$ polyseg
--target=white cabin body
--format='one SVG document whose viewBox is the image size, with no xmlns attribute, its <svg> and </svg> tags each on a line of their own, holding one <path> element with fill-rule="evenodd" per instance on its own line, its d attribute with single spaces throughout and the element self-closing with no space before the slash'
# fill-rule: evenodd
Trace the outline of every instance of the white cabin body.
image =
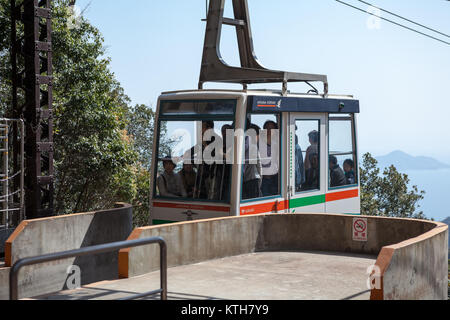
<svg viewBox="0 0 450 320">
<path fill-rule="evenodd" d="M 288 94 L 284 96 L 279 92 L 260 90 L 249 91 L 215 90 L 194 90 L 163 93 L 158 100 L 154 136 L 150 203 L 150 224 L 159 224 L 190 220 L 268 213 L 283 214 L 306 212 L 319 213 L 360 214 L 359 164 L 357 154 L 356 115 L 359 111 L 359 101 L 349 96 L 330 95 L 326 97 L 309 94 Z M 211 142 L 222 143 L 222 162 L 208 163 L 202 158 L 186 156 L 215 150 Z M 248 129 L 254 129 L 259 133 L 256 138 L 249 134 Z M 230 135 L 224 137 L 225 129 L 232 130 Z M 166 170 L 172 161 L 174 168 Z M 201 134 L 210 129 L 209 136 Z M 257 157 L 251 156 L 256 151 Z M 212 152 L 214 156 L 220 152 Z"/>
</svg>

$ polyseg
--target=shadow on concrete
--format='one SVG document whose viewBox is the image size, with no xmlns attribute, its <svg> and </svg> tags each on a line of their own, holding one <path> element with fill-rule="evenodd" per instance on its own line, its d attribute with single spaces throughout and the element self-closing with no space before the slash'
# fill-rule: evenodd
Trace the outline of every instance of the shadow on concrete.
<svg viewBox="0 0 450 320">
<path fill-rule="evenodd" d="M 110 212 L 105 211 L 95 214 L 84 237 L 80 248 L 109 243 L 126 240 L 133 230 L 132 221 L 132 212 L 128 215 L 121 214 L 126 218 L 116 219 L 112 219 Z M 118 280 L 118 250 L 113 252 L 76 257 L 72 265 L 79 266 L 81 273 L 81 286 L 96 282 L 107 280 Z M 68 290 L 67 283 L 72 274 L 68 274 L 61 290 Z M 117 224 L 112 224 L 110 220 L 115 220 Z M 114 213 L 118 215 L 122 213 Z"/>
<path fill-rule="evenodd" d="M 372 291 L 369 289 L 367 290 L 365 290 L 360 292 L 353 295 L 351 295 L 340 300 L 350 300 L 362 295 L 367 293 Z"/>
<path fill-rule="evenodd" d="M 199 295 L 185 293 L 171 292 L 169 290 L 168 294 L 168 298 L 171 300 L 173 299 L 182 300 L 202 300 L 200 299 L 209 300 L 229 300 L 222 298 L 209 296 Z M 175 298 L 175 296 L 172 297 L 171 295 L 175 295 L 180 296 L 180 297 Z"/>
<path fill-rule="evenodd" d="M 297 253 L 305 253 L 321 255 L 335 256 L 346 257 L 351 257 L 355 258 L 368 259 L 372 260 L 377 259 L 377 255 L 368 254 L 364 254 L 347 252 L 322 251 L 312 250 L 258 250 L 254 252 L 256 253 L 265 252 L 285 252 L 290 253 L 288 252 Z"/>
<path fill-rule="evenodd" d="M 101 288 L 94 288 L 84 287 L 79 289 L 69 291 L 65 293 L 64 292 L 35 297 L 32 299 L 39 300 L 93 300 L 101 298 L 104 300 L 115 300 L 124 298 L 141 293 L 142 292 L 137 292 L 121 290 L 117 290 Z M 216 297 L 192 294 L 187 293 L 173 292 L 168 291 L 168 300 L 227 300 L 222 298 Z M 161 300 L 160 294 L 156 294 L 151 296 L 141 298 L 136 300 Z M 109 295 L 110 299 L 107 299 Z"/>
</svg>

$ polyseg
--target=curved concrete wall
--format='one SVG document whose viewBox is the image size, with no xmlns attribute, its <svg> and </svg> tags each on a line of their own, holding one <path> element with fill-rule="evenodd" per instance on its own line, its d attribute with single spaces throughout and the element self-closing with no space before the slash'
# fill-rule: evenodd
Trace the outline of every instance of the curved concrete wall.
<svg viewBox="0 0 450 320">
<path fill-rule="evenodd" d="M 376 264 L 380 271 L 380 280 L 381 288 L 372 290 L 371 295 L 371 299 L 376 300 L 398 300 L 402 299 L 421 300 L 442 299 L 447 300 L 448 296 L 448 226 L 442 223 L 435 223 L 435 228 L 414 238 L 389 246 L 383 247 L 377 259 Z"/>
<path fill-rule="evenodd" d="M 396 289 L 396 295 L 391 294 L 391 287 L 398 288 L 399 283 L 410 292 L 421 290 L 427 293 L 419 297 L 426 298 L 447 298 L 447 273 L 442 273 L 443 267 L 447 271 L 448 227 L 440 223 L 419 220 L 378 217 L 367 217 L 368 227 L 368 240 L 364 242 L 353 240 L 353 216 L 328 214 L 270 214 L 239 217 L 230 217 L 140 228 L 134 230 L 129 239 L 145 238 L 155 236 L 161 236 L 166 240 L 168 247 L 168 263 L 169 267 L 200 262 L 207 260 L 260 251 L 301 250 L 335 251 L 342 252 L 371 254 L 375 255 L 400 242 L 399 247 L 392 247 L 394 254 L 390 258 L 381 254 L 377 263 L 381 268 L 382 260 L 385 274 L 381 274 L 382 289 L 372 292 L 372 298 L 401 299 L 411 298 L 403 292 Z M 159 269 L 159 252 L 157 246 L 146 246 L 119 251 L 119 277 L 126 278 L 144 274 Z M 411 283 L 409 277 L 399 277 L 397 271 L 416 270 L 416 277 L 427 278 L 428 282 L 424 281 Z M 402 242 L 408 239 L 416 239 L 406 243 Z M 416 253 L 411 261 L 412 252 Z"/>
<path fill-rule="evenodd" d="M 132 206 L 127 204 L 117 204 L 115 209 L 30 220 L 23 221 L 5 243 L 5 267 L 0 269 L 0 299 L 9 299 L 9 267 L 22 258 L 29 257 L 75 249 L 95 245 L 126 240 L 132 230 Z M 81 273 L 81 283 L 85 284 L 110 279 L 118 279 L 118 259 L 116 251 L 92 256 L 80 257 L 68 259 L 30 266 L 22 268 L 19 274 L 19 294 L 21 298 L 28 297 L 59 291 L 66 288 L 66 281 L 69 275 L 66 269 L 72 265 L 79 266 Z"/>
</svg>

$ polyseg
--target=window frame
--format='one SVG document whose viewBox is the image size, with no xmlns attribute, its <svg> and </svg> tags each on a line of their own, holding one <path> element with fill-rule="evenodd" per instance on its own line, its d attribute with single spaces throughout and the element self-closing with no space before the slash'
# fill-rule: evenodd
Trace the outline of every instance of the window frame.
<svg viewBox="0 0 450 320">
<path fill-rule="evenodd" d="M 279 127 L 279 143 L 280 147 L 279 151 L 280 155 L 279 160 L 279 180 L 278 182 L 280 187 L 279 194 L 270 196 L 250 199 L 243 199 L 242 197 L 244 178 L 244 172 L 243 168 L 244 162 L 240 165 L 241 176 L 240 187 L 240 203 L 247 203 L 277 199 L 283 197 L 284 188 L 282 183 L 283 175 L 283 132 L 282 127 L 283 121 L 282 112 L 258 111 L 252 111 L 250 107 L 245 114 L 246 118 L 250 115 L 273 115 L 277 117 L 279 121 L 278 125 Z M 242 153 L 243 157 L 245 157 L 245 137 L 244 139 Z M 247 132 L 247 122 L 245 122 L 244 132 Z"/>
<path fill-rule="evenodd" d="M 237 99 L 182 99 L 178 100 L 174 99 L 169 99 L 165 100 L 161 100 L 160 103 L 159 113 L 159 117 L 163 118 L 170 117 L 204 117 L 208 118 L 209 116 L 228 117 L 232 116 L 235 117 L 237 104 Z M 228 102 L 233 103 L 233 113 L 227 114 L 219 114 L 215 115 L 214 113 L 209 114 L 205 113 L 191 114 L 182 114 L 184 113 L 178 114 L 175 113 L 171 114 L 163 114 L 163 105 L 167 103 L 185 103 L 183 102 L 192 103 L 199 103 L 204 102 L 208 103 L 219 102 Z"/>
<path fill-rule="evenodd" d="M 295 172 L 293 178 L 294 196 L 315 192 L 320 192 L 321 188 L 322 177 L 321 168 L 323 156 L 321 150 L 322 145 L 321 140 L 321 119 L 305 119 L 297 118 L 299 119 L 294 119 L 294 124 L 295 126 L 297 121 L 317 121 L 318 123 L 319 140 L 318 144 L 319 158 L 319 187 L 316 189 L 305 190 L 297 192 L 295 189 L 295 181 L 296 177 Z M 306 157 L 306 149 L 304 152 Z M 294 157 L 295 155 L 295 149 L 294 151 Z M 303 160 L 305 161 L 305 157 Z M 306 175 L 306 171 L 305 169 L 305 173 Z M 295 147 L 295 142 L 294 145 Z M 303 149 L 302 152 L 303 154 Z"/>
<path fill-rule="evenodd" d="M 157 187 L 158 167 L 160 155 L 159 154 L 160 135 L 161 127 L 161 122 L 168 121 L 178 122 L 199 121 L 211 120 L 212 121 L 231 121 L 233 128 L 235 128 L 236 122 L 236 112 L 238 99 L 181 99 L 179 100 L 161 100 L 158 112 L 157 131 L 155 136 L 156 140 L 155 153 L 152 157 L 153 161 L 155 161 L 154 165 L 152 181 L 153 185 L 152 200 L 159 200 L 181 202 L 215 203 L 229 205 L 231 204 L 231 197 L 227 200 L 220 200 L 198 199 L 179 197 L 166 197 L 158 195 L 156 191 Z M 228 115 L 224 114 L 215 115 L 213 114 L 184 114 L 178 115 L 174 114 L 170 115 L 163 115 L 161 106 L 165 102 L 216 102 L 219 101 L 233 101 L 234 105 L 233 110 L 233 114 Z M 231 195 L 232 182 L 230 178 L 229 192 Z M 231 164 L 230 171 L 230 177 L 232 177 L 233 166 Z"/>
<path fill-rule="evenodd" d="M 351 113 L 346 116 L 342 116 L 342 114 L 329 113 L 327 123 L 328 133 L 327 142 L 328 154 L 326 160 L 328 174 L 327 175 L 327 188 L 329 191 L 350 188 L 359 187 L 359 161 L 357 155 L 356 131 L 355 118 L 355 114 Z M 330 186 L 331 181 L 329 171 L 329 166 L 330 146 L 330 121 L 350 121 L 351 125 L 352 149 L 352 153 L 343 153 L 337 155 L 344 155 L 351 154 L 353 157 L 354 165 L 355 183 L 351 184 L 333 187 Z"/>
</svg>

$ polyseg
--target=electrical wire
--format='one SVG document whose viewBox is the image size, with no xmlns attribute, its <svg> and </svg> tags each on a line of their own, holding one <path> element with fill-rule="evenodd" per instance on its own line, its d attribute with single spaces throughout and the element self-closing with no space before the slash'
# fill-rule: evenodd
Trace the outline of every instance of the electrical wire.
<svg viewBox="0 0 450 320">
<path fill-rule="evenodd" d="M 380 10 L 394 16 L 402 19 L 419 26 L 444 36 L 450 38 L 450 35 L 448 35 L 444 33 L 434 29 L 421 24 L 414 21 L 401 16 L 397 14 L 379 7 L 378 7 L 367 2 L 362 0 L 356 0 L 358 1 L 365 4 Z M 450 0 L 446 0 L 448 1 Z"/>
<path fill-rule="evenodd" d="M 337 2 L 350 7 L 357 10 L 376 17 L 406 29 L 422 35 L 445 44 L 450 45 L 450 42 L 445 41 L 441 39 L 437 38 L 425 33 L 419 31 L 401 24 L 386 18 L 382 17 L 370 12 L 368 12 L 362 9 L 345 2 L 340 0 L 334 0 Z"/>
</svg>

